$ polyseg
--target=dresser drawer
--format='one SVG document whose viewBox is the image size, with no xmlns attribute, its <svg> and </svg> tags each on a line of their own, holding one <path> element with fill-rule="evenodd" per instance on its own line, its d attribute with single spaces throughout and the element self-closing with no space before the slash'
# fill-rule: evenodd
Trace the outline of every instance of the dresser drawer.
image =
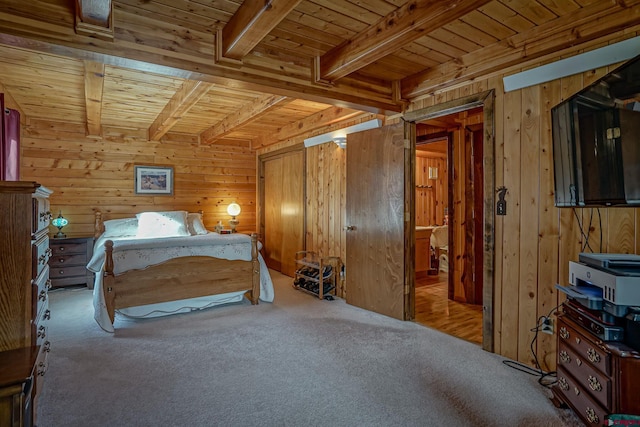
<svg viewBox="0 0 640 427">
<path fill-rule="evenodd" d="M 57 256 L 69 254 L 86 254 L 87 250 L 87 242 L 85 241 L 69 243 L 67 239 L 59 240 L 53 239 L 51 242 L 51 247 L 53 255 Z"/>
<path fill-rule="evenodd" d="M 39 240 L 32 245 L 32 279 L 36 279 L 41 273 L 44 268 L 48 263 L 51 253 L 49 246 L 49 239 L 47 235 L 43 235 Z"/>
<path fill-rule="evenodd" d="M 559 389 L 569 405 L 573 407 L 576 412 L 588 425 L 599 426 L 603 425 L 605 415 L 609 413 L 583 389 L 581 385 L 575 381 L 571 375 L 561 366 L 559 366 L 557 372 L 558 381 L 555 387 Z"/>
<path fill-rule="evenodd" d="M 50 258 L 49 263 L 52 269 L 70 266 L 86 266 L 88 262 L 87 258 L 86 253 L 59 255 L 57 255 L 54 250 L 53 256 Z"/>
<path fill-rule="evenodd" d="M 46 266 L 33 284 L 31 293 L 32 299 L 32 312 L 33 320 L 36 320 L 41 314 L 48 302 L 48 291 L 51 286 L 51 283 L 49 277 L 49 267 Z"/>
<path fill-rule="evenodd" d="M 55 279 L 76 277 L 85 276 L 87 275 L 87 271 L 86 266 L 82 265 L 80 266 L 68 266 L 55 268 L 51 268 L 50 273 L 50 278 L 52 279 L 52 283 L 55 287 Z"/>
<path fill-rule="evenodd" d="M 560 341 L 558 348 L 558 366 L 563 368 L 564 372 L 569 372 L 573 377 L 575 382 L 579 385 L 582 390 L 586 391 L 597 401 L 604 407 L 610 407 L 612 402 L 612 384 L 611 379 L 591 366 L 582 356 L 575 353 L 573 349 L 564 342 Z"/>
<path fill-rule="evenodd" d="M 49 224 L 52 217 L 50 212 L 50 208 L 49 199 L 42 197 L 33 197 L 32 201 L 33 203 L 33 211 L 32 218 L 33 222 L 32 227 L 32 233 L 35 234 L 41 230 L 48 229 Z"/>
<path fill-rule="evenodd" d="M 48 358 L 50 350 L 50 343 L 51 342 L 47 341 L 41 345 L 36 362 L 34 372 L 34 387 L 32 395 L 36 402 L 42 389 L 44 377 L 48 369 Z"/>
<path fill-rule="evenodd" d="M 559 342 L 563 342 L 572 347 L 577 354 L 584 360 L 588 360 L 592 365 L 609 377 L 611 374 L 611 355 L 605 351 L 588 337 L 581 333 L 571 326 L 564 322 L 561 317 L 558 326 L 559 326 L 558 333 Z"/>
</svg>

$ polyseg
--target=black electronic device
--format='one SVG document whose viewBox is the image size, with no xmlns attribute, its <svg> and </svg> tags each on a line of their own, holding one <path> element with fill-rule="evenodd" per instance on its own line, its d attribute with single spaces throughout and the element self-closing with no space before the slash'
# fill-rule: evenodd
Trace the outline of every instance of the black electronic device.
<svg viewBox="0 0 640 427">
<path fill-rule="evenodd" d="M 551 111 L 555 186 L 555 206 L 560 207 L 591 206 L 640 206 L 640 57 L 639 55 L 570 98 L 553 107 Z"/>
<path fill-rule="evenodd" d="M 603 312 L 588 310 L 580 304 L 569 299 L 563 306 L 563 312 L 572 319 L 590 331 L 599 338 L 604 341 L 623 341 L 625 337 L 625 331 L 624 327 L 620 325 L 622 319 L 614 317 Z"/>
</svg>

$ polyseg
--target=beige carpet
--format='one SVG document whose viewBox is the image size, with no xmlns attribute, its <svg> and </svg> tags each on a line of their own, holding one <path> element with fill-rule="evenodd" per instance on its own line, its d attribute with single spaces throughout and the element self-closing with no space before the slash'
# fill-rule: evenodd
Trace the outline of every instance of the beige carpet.
<svg viewBox="0 0 640 427">
<path fill-rule="evenodd" d="M 470 426 L 565 426 L 580 425 L 570 411 L 556 409 L 548 399 L 549 391 L 537 383 L 536 378 L 504 366 L 503 359 L 471 344 L 410 322 L 402 322 L 350 306 L 342 300 L 321 301 L 292 288 L 291 279 L 274 272 L 276 301 L 252 306 L 247 302 L 185 314 L 144 321 L 116 320 L 116 334 L 104 333 L 92 318 L 91 291 L 84 289 L 51 291 L 51 354 L 38 409 L 38 427 L 77 426 Z"/>
</svg>

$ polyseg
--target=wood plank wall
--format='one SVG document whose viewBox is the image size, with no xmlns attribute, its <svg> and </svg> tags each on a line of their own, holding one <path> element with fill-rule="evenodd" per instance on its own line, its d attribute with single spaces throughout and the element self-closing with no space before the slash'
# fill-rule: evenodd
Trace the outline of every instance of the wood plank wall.
<svg viewBox="0 0 640 427">
<path fill-rule="evenodd" d="M 422 226 L 435 225 L 442 225 L 444 221 L 445 210 L 448 204 L 448 171 L 446 154 L 441 154 L 430 152 L 416 151 L 416 189 L 415 193 L 416 219 L 416 225 Z M 428 171 L 430 167 L 437 169 L 437 179 L 429 179 Z"/>
<path fill-rule="evenodd" d="M 507 186 L 508 215 L 496 218 L 495 233 L 495 266 L 494 337 L 496 353 L 530 364 L 535 363 L 529 347 L 534 335 L 531 331 L 540 316 L 549 314 L 564 299 L 555 289 L 555 283 L 568 284 L 568 260 L 576 260 L 585 240 L 578 230 L 582 227 L 589 231 L 589 242 L 594 252 L 640 253 L 640 209 L 624 208 L 579 209 L 555 208 L 553 194 L 553 164 L 551 140 L 551 108 L 614 68 L 611 66 L 509 93 L 503 93 L 502 76 L 497 76 L 436 95 L 412 104 L 410 111 L 491 89 L 495 90 L 496 135 L 495 166 L 496 187 Z M 555 336 L 540 334 L 535 346 L 537 356 L 544 369 L 555 370 Z M 602 217 L 602 229 L 598 226 Z"/>
<path fill-rule="evenodd" d="M 585 242 L 579 231 L 581 225 L 589 230 L 589 243 L 594 251 L 640 254 L 640 209 L 626 208 L 574 209 L 554 208 L 550 109 L 562 100 L 572 95 L 616 66 L 611 66 L 505 94 L 503 90 L 502 75 L 476 81 L 412 103 L 408 112 L 493 89 L 495 93 L 495 187 L 507 186 L 508 215 L 495 218 L 494 344 L 496 353 L 531 365 L 535 362 L 529 346 L 534 336 L 531 331 L 540 316 L 549 314 L 564 299 L 555 289 L 556 283 L 568 284 L 568 260 L 575 260 Z M 344 225 L 344 192 L 345 154 L 332 144 L 325 144 L 307 149 L 307 249 L 345 256 L 344 232 L 338 224 Z M 534 346 L 538 360 L 544 370 L 555 370 L 556 335 L 539 334 Z"/>
<path fill-rule="evenodd" d="M 204 224 L 211 230 L 220 219 L 227 228 L 230 217 L 225 211 L 229 203 L 236 201 L 241 205 L 238 230 L 242 232 L 253 232 L 256 228 L 256 171 L 255 152 L 245 143 L 225 141 L 209 146 L 200 146 L 197 141 L 183 135 L 169 134 L 160 142 L 149 141 L 145 131 L 104 128 L 104 139 L 86 138 L 84 125 L 27 119 L 21 138 L 21 178 L 38 182 L 54 191 L 51 197 L 51 208 L 54 215 L 61 211 L 70 223 L 63 231 L 69 236 L 92 236 L 94 227 L 94 211 L 99 209 L 111 218 L 128 217 L 143 211 L 175 210 L 204 211 Z M 170 196 L 135 195 L 134 190 L 134 165 L 172 166 L 174 170 L 174 194 Z"/>
</svg>

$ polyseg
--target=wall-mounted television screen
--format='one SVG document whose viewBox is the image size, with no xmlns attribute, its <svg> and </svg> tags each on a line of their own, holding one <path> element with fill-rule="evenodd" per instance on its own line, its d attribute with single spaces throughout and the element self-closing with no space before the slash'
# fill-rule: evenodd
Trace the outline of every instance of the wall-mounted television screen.
<svg viewBox="0 0 640 427">
<path fill-rule="evenodd" d="M 640 57 L 639 55 L 575 95 L 552 108 L 552 129 L 555 191 L 555 205 L 559 207 L 594 206 L 640 206 Z"/>
</svg>

